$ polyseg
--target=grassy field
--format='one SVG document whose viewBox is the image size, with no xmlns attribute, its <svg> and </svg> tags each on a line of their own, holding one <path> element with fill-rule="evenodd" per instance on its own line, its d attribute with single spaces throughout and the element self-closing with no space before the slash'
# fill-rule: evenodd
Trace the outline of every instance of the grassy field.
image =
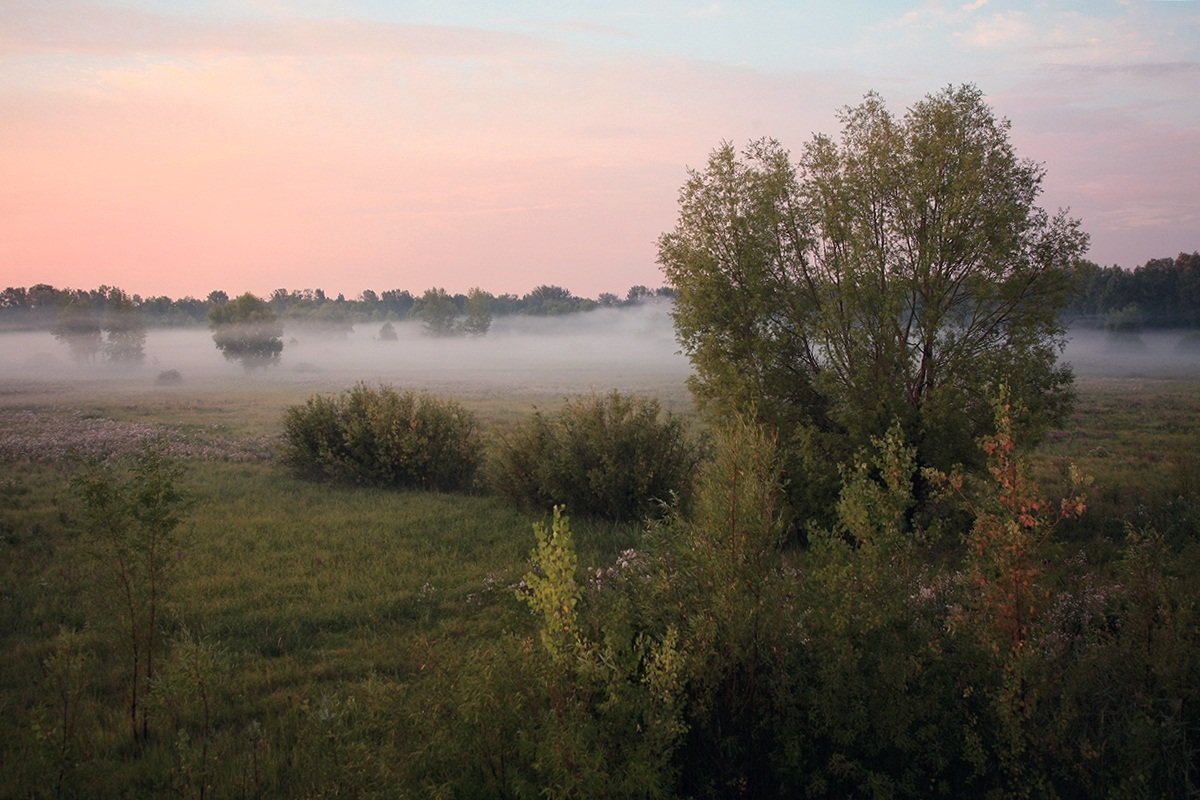
<svg viewBox="0 0 1200 800">
<path fill-rule="evenodd" d="M 457 675 L 487 669 L 485 655 L 492 649 L 516 646 L 534 630 L 529 612 L 513 595 L 526 568 L 534 516 L 491 497 L 331 486 L 298 480 L 272 460 L 283 410 L 314 392 L 337 388 L 327 381 L 256 382 L 252 379 L 161 388 L 144 378 L 79 381 L 0 381 L 0 771 L 0 796 L 357 796 L 436 792 L 420 782 L 421 720 L 437 713 L 460 688 Z M 182 486 L 195 502 L 183 525 L 163 627 L 173 646 L 152 704 L 156 736 L 140 755 L 131 748 L 122 705 L 123 658 L 113 597 L 98 576 L 102 566 L 78 534 L 79 507 L 71 492 L 72 453 L 120 453 L 161 437 L 186 465 Z M 1084 378 L 1071 424 L 1053 433 L 1035 460 L 1039 475 L 1052 489 L 1073 462 L 1095 477 L 1091 511 L 1106 520 L 1099 536 L 1118 535 L 1123 521 L 1178 526 L 1197 516 L 1176 504 L 1196 495 L 1200 478 L 1200 379 L 1174 376 Z M 478 414 L 492 435 L 529 413 L 531 406 L 554 407 L 564 393 L 561 385 L 506 392 L 460 384 L 438 386 Z M 583 566 L 602 566 L 639 539 L 637 527 L 579 522 L 574 523 Z M 687 413 L 691 407 L 681 380 L 622 387 L 655 394 L 666 407 Z M 1062 535 L 1083 537 L 1082 529 L 1065 528 Z"/>
</svg>

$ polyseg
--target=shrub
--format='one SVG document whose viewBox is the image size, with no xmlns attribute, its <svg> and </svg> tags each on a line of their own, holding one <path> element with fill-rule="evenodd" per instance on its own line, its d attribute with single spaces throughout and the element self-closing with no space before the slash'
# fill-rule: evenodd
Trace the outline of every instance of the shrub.
<svg viewBox="0 0 1200 800">
<path fill-rule="evenodd" d="M 401 393 L 388 386 L 373 388 L 360 384 L 338 396 L 313 395 L 303 405 L 287 408 L 284 421 L 286 460 L 302 473 L 367 485 L 455 490 L 472 486 L 483 450 L 476 417 L 453 401 L 411 392 Z"/>
<path fill-rule="evenodd" d="M 181 373 L 177 370 L 173 369 L 169 369 L 160 372 L 155 379 L 156 384 L 162 386 L 172 386 L 181 384 L 183 380 Z"/>
<path fill-rule="evenodd" d="M 686 501 L 699 450 L 686 434 L 682 420 L 668 415 L 660 419 L 660 405 L 654 400 L 622 395 L 615 391 L 605 396 L 586 396 L 567 401 L 558 414 L 548 415 L 538 412 L 499 447 L 489 467 L 489 482 L 496 491 L 519 503 L 540 508 L 563 504 L 573 513 L 622 520 L 642 519 L 655 510 L 657 504 L 677 498 Z"/>
</svg>

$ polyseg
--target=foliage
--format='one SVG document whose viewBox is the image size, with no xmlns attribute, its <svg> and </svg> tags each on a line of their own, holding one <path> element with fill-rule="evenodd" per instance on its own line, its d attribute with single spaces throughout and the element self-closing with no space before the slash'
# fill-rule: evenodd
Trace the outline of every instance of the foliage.
<svg viewBox="0 0 1200 800">
<path fill-rule="evenodd" d="M 663 419 L 658 401 L 613 393 L 603 396 L 582 396 L 568 401 L 552 416 L 536 411 L 528 422 L 499 443 L 489 466 L 489 483 L 496 491 L 516 502 L 537 508 L 562 504 L 575 513 L 617 520 L 639 520 L 674 499 L 687 500 L 692 472 L 698 460 L 698 447 L 688 438 L 682 420 L 668 414 Z"/>
<path fill-rule="evenodd" d="M 539 523 L 533 527 L 537 544 L 531 558 L 533 570 L 527 573 L 517 594 L 540 619 L 541 661 L 535 668 L 546 705 L 533 723 L 532 772 L 548 797 L 666 797 L 674 774 L 669 757 L 682 730 L 678 702 L 683 685 L 682 664 L 678 650 L 679 631 L 669 627 L 660 637 L 638 632 L 630 637 L 630 628 L 580 628 L 577 607 L 582 596 L 577 558 L 568 519 L 557 506 L 550 529 Z"/>
<path fill-rule="evenodd" d="M 461 326 L 461 330 L 465 333 L 472 336 L 481 336 L 487 334 L 492 321 L 492 314 L 491 307 L 494 300 L 493 295 L 476 287 L 469 290 L 465 305 L 466 316 Z"/>
<path fill-rule="evenodd" d="M 836 515 L 801 548 L 785 542 L 779 442 L 748 425 L 733 459 L 721 430 L 690 514 L 675 514 L 643 530 L 575 517 L 569 521 L 575 595 L 569 657 L 555 661 L 540 640 L 549 619 L 515 596 L 521 576 L 552 573 L 529 561 L 531 520 L 496 497 L 361 489 L 300 482 L 271 462 L 229 463 L 215 453 L 192 453 L 180 485 L 196 498 L 176 560 L 149 707 L 154 735 L 137 748 L 129 745 L 125 648 L 110 624 L 119 618 L 94 590 L 103 576 L 62 501 L 68 478 L 52 464 L 11 455 L 0 458 L 0 795 L 8 797 L 427 797 L 658 796 L 873 797 L 1188 797 L 1196 794 L 1195 755 L 1200 724 L 1200 553 L 1195 534 L 1196 388 L 1185 381 L 1084 383 L 1074 424 L 1033 453 L 1022 497 L 1071 497 L 1069 461 L 1098 474 L 1083 517 L 1025 530 L 1027 549 L 1014 566 L 1034 569 L 1017 681 L 1005 676 L 1010 647 L 992 649 L 1005 611 L 974 585 L 974 557 L 955 525 L 926 530 L 913 508 L 915 452 L 895 427 L 856 454 L 837 476 Z M 184 425 L 236 407 L 244 436 L 278 429 L 257 391 L 181 403 L 179 396 L 146 395 L 138 419 Z M 1003 525 L 1013 518 L 987 468 L 931 500 L 933 515 L 984 513 Z M 85 402 L 99 414 L 129 414 L 127 395 L 90 395 Z M 990 557 L 980 572 L 996 588 L 1022 576 L 991 571 L 1009 561 Z M 16 411 L 2 438 L 19 439 L 27 417 Z M 489 408 L 516 414 L 521 400 L 510 397 Z M 1051 524 L 1062 504 L 1057 500 L 1034 518 Z M 39 413 L 72 420 L 60 404 Z M 1017 437 L 1008 460 L 1025 458 Z M 720 488 L 724 502 L 701 497 Z"/>
<path fill-rule="evenodd" d="M 1056 316 L 1069 295 L 1069 269 L 1085 249 L 1087 238 L 1066 214 L 1050 215 L 1035 204 L 1044 174 L 1039 164 L 1018 158 L 1008 139 L 1009 122 L 996 118 L 977 89 L 965 85 L 927 96 L 897 120 L 874 93 L 841 113 L 841 141 L 819 134 L 805 148 L 797 165 L 775 140 L 755 141 L 740 158 L 730 143 L 714 150 L 704 171 L 693 171 L 681 192 L 678 225 L 659 240 L 659 260 L 678 295 L 674 314 L 678 337 L 697 370 L 692 386 L 698 400 L 718 415 L 740 410 L 777 430 L 789 452 L 794 483 L 802 485 L 816 473 L 804 463 L 843 463 L 898 419 L 922 466 L 978 462 L 972 442 L 989 431 L 989 393 L 1003 381 L 1030 410 L 1027 436 L 1062 418 L 1071 396 L 1071 373 L 1055 363 L 1063 335 Z"/>
<path fill-rule="evenodd" d="M 381 327 L 377 338 L 381 341 L 398 341 L 398 336 L 394 326 L 391 322 L 385 322 Z"/>
<path fill-rule="evenodd" d="M 104 347 L 105 354 L 110 362 L 121 364 L 140 364 L 144 359 L 144 346 L 146 335 L 146 329 L 140 313 L 132 300 L 125 292 L 115 288 L 110 290 L 103 323 L 103 327 L 107 337 Z"/>
<path fill-rule="evenodd" d="M 72 358 L 79 363 L 91 363 L 101 351 L 103 346 L 103 340 L 100 325 L 94 313 L 84 303 L 72 301 L 58 313 L 53 332 L 55 338 L 67 345 Z"/>
<path fill-rule="evenodd" d="M 288 407 L 284 419 L 284 436 L 287 448 L 286 461 L 302 472 L 360 484 L 450 490 L 471 488 L 481 458 L 482 444 L 476 418 L 456 402 L 410 392 L 401 393 L 388 386 L 373 388 L 361 383 L 338 396 L 313 395 L 304 405 Z"/>
<path fill-rule="evenodd" d="M 439 288 L 432 288 L 425 291 L 422 297 L 417 300 L 414 307 L 414 315 L 421 320 L 428 334 L 436 336 L 449 336 L 455 333 L 455 321 L 458 315 L 458 310 L 453 299 L 447 293 L 445 289 Z"/>
<path fill-rule="evenodd" d="M 240 360 L 246 370 L 267 366 L 278 362 L 283 346 L 282 339 L 282 326 L 268 305 L 250 293 L 246 293 L 233 300 L 213 306 L 208 313 L 209 326 L 212 330 L 214 342 L 227 360 Z"/>
<path fill-rule="evenodd" d="M 148 687 L 154 680 L 160 640 L 161 615 L 172 584 L 179 539 L 177 531 L 189 502 L 178 486 L 183 469 L 152 448 L 146 450 L 124 468 L 94 463 L 75 476 L 74 487 L 82 507 L 82 526 L 103 572 L 97 585 L 102 601 L 113 604 L 122 621 L 124 643 L 127 650 L 128 721 L 134 742 L 143 743 L 150 731 L 146 699 Z"/>
<path fill-rule="evenodd" d="M 1072 322 L 1109 327 L 1111 323 L 1135 322 L 1137 326 L 1166 328 L 1177 327 L 1200 328 L 1200 252 L 1180 253 L 1174 258 L 1154 258 L 1131 270 L 1116 266 L 1102 267 L 1090 261 L 1081 261 L 1073 271 L 1075 289 L 1066 312 Z M 1132 320 L 1125 320 L 1124 315 L 1131 306 L 1139 309 Z"/>
</svg>

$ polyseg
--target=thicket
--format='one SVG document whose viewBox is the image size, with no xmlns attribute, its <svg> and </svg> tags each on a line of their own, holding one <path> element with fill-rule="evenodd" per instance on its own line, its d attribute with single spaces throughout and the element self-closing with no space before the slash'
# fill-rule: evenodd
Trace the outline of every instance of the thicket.
<svg viewBox="0 0 1200 800">
<path fill-rule="evenodd" d="M 499 493 L 520 504 L 535 508 L 565 505 L 572 513 L 616 520 L 640 520 L 661 510 L 667 504 L 686 502 L 700 452 L 697 444 L 689 438 L 682 419 L 663 413 L 657 401 L 614 392 L 601 396 L 583 396 L 568 400 L 556 413 L 548 414 L 539 410 L 522 426 L 499 441 L 488 467 L 489 485 Z"/>
<path fill-rule="evenodd" d="M 370 387 L 361 383 L 337 396 L 314 395 L 303 404 L 286 409 L 284 420 L 285 460 L 301 473 L 365 485 L 422 488 L 448 491 L 472 488 L 482 457 L 483 445 L 476 417 L 456 402 L 424 394 L 398 391 L 391 386 Z"/>
<path fill-rule="evenodd" d="M 989 466 L 984 476 L 928 473 L 944 507 L 974 519 L 966 532 L 911 527 L 915 451 L 894 427 L 844 473 L 833 526 L 815 533 L 803 553 L 782 544 L 787 524 L 777 444 L 754 426 L 740 421 L 718 435 L 715 458 L 704 469 L 691 515 L 674 514 L 649 529 L 642 544 L 599 571 L 581 569 L 568 521 L 557 509 L 551 526 L 537 525 L 531 569 L 516 592 L 539 620 L 538 636 L 499 650 L 491 661 L 456 676 L 453 691 L 414 725 L 439 751 L 418 750 L 408 769 L 449 796 L 644 797 L 1190 797 L 1200 790 L 1194 757 L 1200 732 L 1200 634 L 1197 629 L 1195 544 L 1175 551 L 1154 531 L 1127 529 L 1122 557 L 1107 566 L 1095 566 L 1054 539 L 1058 522 L 1085 512 L 1084 481 L 1060 500 L 1046 501 L 1029 478 L 1027 462 L 1013 439 L 1012 408 L 999 403 L 994 434 L 981 441 Z M 501 699 L 481 687 L 505 687 Z"/>
</svg>

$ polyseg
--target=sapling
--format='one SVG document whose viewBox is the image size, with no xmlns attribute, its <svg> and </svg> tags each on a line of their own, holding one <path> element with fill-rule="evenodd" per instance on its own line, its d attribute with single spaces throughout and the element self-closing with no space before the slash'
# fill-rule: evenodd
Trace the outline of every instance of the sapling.
<svg viewBox="0 0 1200 800">
<path fill-rule="evenodd" d="M 109 464 L 92 464 L 74 478 L 74 487 L 82 506 L 82 527 L 100 563 L 102 580 L 96 586 L 117 606 L 126 635 L 128 674 L 128 711 L 131 735 L 141 745 L 149 736 L 149 722 L 145 699 L 147 686 L 153 680 L 159 633 L 159 617 L 177 559 L 178 528 L 189 502 L 177 485 L 183 468 L 166 458 L 159 449 L 149 448 L 122 468 Z"/>
</svg>

